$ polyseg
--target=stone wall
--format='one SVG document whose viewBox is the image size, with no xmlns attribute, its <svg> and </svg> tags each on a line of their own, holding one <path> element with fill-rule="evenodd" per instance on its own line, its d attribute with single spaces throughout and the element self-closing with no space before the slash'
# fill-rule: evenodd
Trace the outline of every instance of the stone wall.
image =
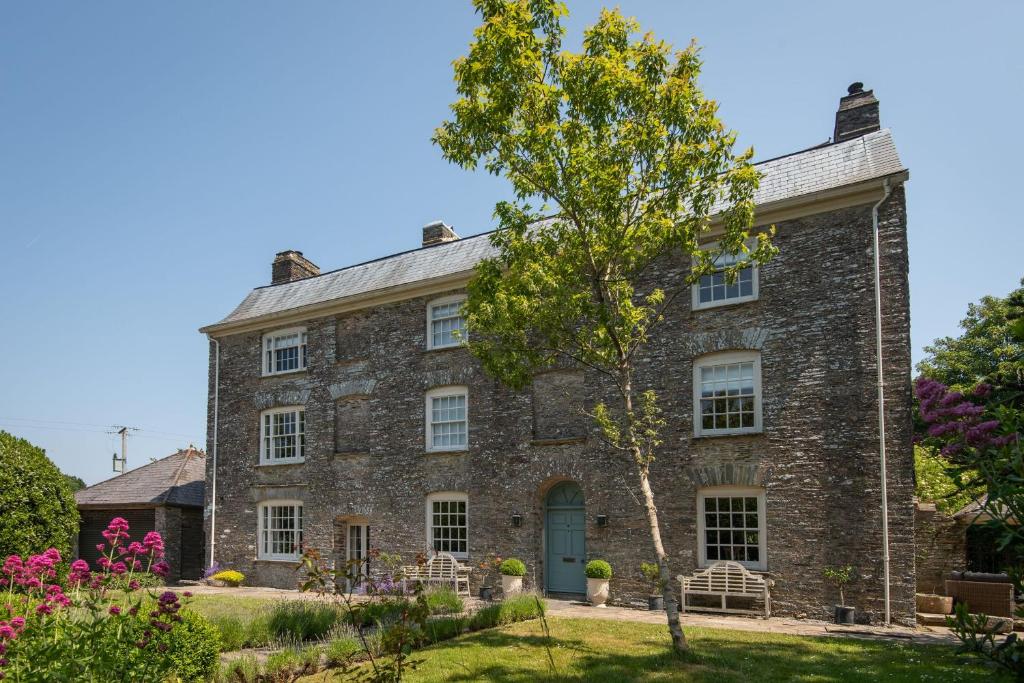
<svg viewBox="0 0 1024 683">
<path fill-rule="evenodd" d="M 591 406 L 610 390 L 593 372 L 560 371 L 521 392 L 512 392 L 487 376 L 463 348 L 425 351 L 425 298 L 417 298 L 308 322 L 309 370 L 294 375 L 260 377 L 260 338 L 263 331 L 222 337 L 217 499 L 216 560 L 243 571 L 254 584 L 295 586 L 293 564 L 256 560 L 257 506 L 267 499 L 296 499 L 304 502 L 306 544 L 340 554 L 343 519 L 369 519 L 373 546 L 409 558 L 426 549 L 425 502 L 429 492 L 458 491 L 469 495 L 469 563 L 474 565 L 490 554 L 520 557 L 528 566 L 527 586 L 544 586 L 544 496 L 557 482 L 578 481 L 586 499 L 586 555 L 608 559 L 613 566 L 612 601 L 628 602 L 645 598 L 638 565 L 654 555 L 631 462 L 603 446 L 590 420 L 579 420 L 573 405 Z M 866 204 L 778 224 L 779 257 L 760 268 L 760 297 L 757 301 L 696 311 L 683 296 L 651 340 L 650 352 L 640 360 L 635 386 L 657 391 L 667 422 L 651 478 L 673 572 L 691 572 L 698 566 L 697 490 L 706 485 L 751 485 L 765 488 L 768 574 L 774 579 L 774 612 L 823 618 L 837 598 L 821 576 L 826 565 L 855 564 L 859 578 L 846 592 L 864 620 L 879 621 L 882 616 L 882 552 L 872 270 L 871 206 Z M 901 186 L 881 208 L 891 582 L 893 618 L 913 621 L 915 580 L 909 324 L 905 204 Z M 693 437 L 693 360 L 702 353 L 750 348 L 762 354 L 763 432 L 751 436 Z M 424 444 L 424 393 L 444 384 L 469 387 L 469 449 L 463 453 L 427 453 Z M 308 450 L 304 464 L 258 466 L 258 418 L 262 408 L 305 404 Z M 651 270 L 652 284 L 680 281 L 690 266 L 685 260 L 672 257 Z M 512 525 L 512 513 L 522 514 L 521 527 Z M 597 515 L 608 517 L 607 527 L 597 526 Z"/>
<path fill-rule="evenodd" d="M 950 516 L 937 510 L 934 503 L 915 503 L 916 572 L 917 592 L 945 594 L 945 579 L 951 571 L 962 571 L 967 570 L 966 525 Z"/>
</svg>

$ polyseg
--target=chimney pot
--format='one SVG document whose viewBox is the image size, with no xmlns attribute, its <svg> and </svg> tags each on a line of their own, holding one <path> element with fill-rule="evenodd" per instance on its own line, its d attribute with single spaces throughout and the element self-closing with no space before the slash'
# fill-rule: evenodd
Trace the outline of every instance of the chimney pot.
<svg viewBox="0 0 1024 683">
<path fill-rule="evenodd" d="M 840 142 L 862 136 L 881 129 L 879 103 L 871 90 L 864 91 L 862 82 L 854 82 L 848 88 L 848 94 L 840 99 L 839 107 L 836 114 L 833 141 Z"/>
<path fill-rule="evenodd" d="M 451 241 L 458 240 L 459 237 L 452 228 L 442 221 L 434 221 L 425 225 L 422 232 L 422 246 L 424 247 Z"/>
<path fill-rule="evenodd" d="M 320 271 L 319 267 L 304 257 L 301 251 L 287 250 L 277 253 L 272 264 L 272 284 L 276 285 L 319 275 Z"/>
</svg>

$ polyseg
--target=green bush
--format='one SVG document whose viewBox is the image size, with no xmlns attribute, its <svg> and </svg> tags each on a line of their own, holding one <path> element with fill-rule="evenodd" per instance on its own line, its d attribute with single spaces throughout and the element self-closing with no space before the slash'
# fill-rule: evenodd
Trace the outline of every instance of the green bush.
<svg viewBox="0 0 1024 683">
<path fill-rule="evenodd" d="M 222 651 L 228 652 L 241 649 L 247 645 L 247 641 L 248 629 L 246 624 L 238 617 L 226 615 L 208 618 L 209 620 L 220 633 L 220 642 Z"/>
<path fill-rule="evenodd" d="M 431 589 L 426 592 L 426 597 L 429 609 L 431 614 L 449 614 L 462 612 L 464 608 L 464 602 L 451 587 L 440 587 Z"/>
<path fill-rule="evenodd" d="M 335 606 L 302 600 L 282 602 L 274 607 L 268 617 L 270 633 L 279 640 L 289 640 L 297 642 L 325 637 L 343 616 L 343 612 Z"/>
<path fill-rule="evenodd" d="M 429 643 L 436 643 L 453 638 L 461 634 L 466 628 L 468 621 L 465 617 L 459 616 L 447 616 L 429 620 L 426 624 L 426 638 Z"/>
<path fill-rule="evenodd" d="M 521 577 L 526 575 L 526 566 L 522 561 L 516 558 L 509 558 L 502 562 L 499 567 L 499 572 L 503 575 Z"/>
<path fill-rule="evenodd" d="M 174 671 L 183 682 L 208 681 L 217 670 L 221 647 L 219 630 L 201 615 L 185 609 L 180 614 L 183 620 L 169 634 L 168 655 L 173 664 Z"/>
<path fill-rule="evenodd" d="M 588 578 L 605 579 L 610 579 L 612 576 L 612 569 L 609 563 L 603 560 L 597 559 L 589 561 L 585 568 L 585 574 Z"/>
<path fill-rule="evenodd" d="M 533 594 L 524 594 L 505 599 L 500 602 L 483 608 L 473 614 L 469 621 L 469 630 L 479 630 L 527 620 L 537 618 L 544 614 L 545 608 L 545 602 Z"/>
<path fill-rule="evenodd" d="M 352 635 L 342 635 L 331 640 L 326 647 L 325 652 L 327 665 L 333 667 L 339 666 L 351 660 L 355 655 L 363 650 L 362 644 L 356 636 Z"/>
<path fill-rule="evenodd" d="M 357 606 L 357 622 L 364 626 L 371 626 L 375 624 L 388 624 L 398 619 L 401 612 L 410 605 L 405 598 L 391 598 L 367 603 Z"/>
<path fill-rule="evenodd" d="M 65 477 L 49 459 L 43 450 L 0 429 L 0 511 L 0 558 L 12 555 L 26 556 L 42 552 L 46 548 L 55 547 L 64 559 L 69 559 L 72 538 L 78 534 L 79 515 L 73 494 Z"/>
</svg>

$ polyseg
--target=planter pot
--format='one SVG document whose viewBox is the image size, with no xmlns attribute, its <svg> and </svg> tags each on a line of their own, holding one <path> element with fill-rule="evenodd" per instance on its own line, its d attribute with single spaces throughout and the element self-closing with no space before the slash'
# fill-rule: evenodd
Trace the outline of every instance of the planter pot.
<svg viewBox="0 0 1024 683">
<path fill-rule="evenodd" d="M 227 587 L 227 583 L 221 580 L 211 579 L 207 580 L 209 586 L 216 587 Z"/>
<path fill-rule="evenodd" d="M 605 579 L 587 578 L 587 600 L 595 607 L 604 607 L 609 597 L 609 580 Z"/>
<path fill-rule="evenodd" d="M 652 595 L 648 597 L 648 609 L 651 611 L 664 611 L 664 597 L 659 595 L 657 596 Z"/>
<path fill-rule="evenodd" d="M 850 625 L 854 624 L 855 608 L 853 607 L 838 605 L 834 605 L 834 622 L 837 624 L 843 624 Z"/>
<path fill-rule="evenodd" d="M 501 575 L 503 596 L 508 597 L 522 592 L 523 577 L 519 576 L 515 576 Z"/>
<path fill-rule="evenodd" d="M 951 614 L 953 610 L 953 598 L 950 596 L 945 596 L 933 594 L 915 594 L 917 612 L 928 614 Z"/>
<path fill-rule="evenodd" d="M 487 601 L 491 601 L 493 598 L 493 587 L 487 586 L 481 586 L 479 590 L 479 596 L 481 600 Z"/>
</svg>

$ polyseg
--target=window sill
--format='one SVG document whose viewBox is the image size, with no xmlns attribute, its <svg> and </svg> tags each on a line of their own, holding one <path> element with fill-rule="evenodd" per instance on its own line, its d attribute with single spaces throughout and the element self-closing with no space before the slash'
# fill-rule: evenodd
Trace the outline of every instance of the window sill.
<svg viewBox="0 0 1024 683">
<path fill-rule="evenodd" d="M 764 434 L 763 428 L 744 431 L 730 431 L 722 432 L 693 434 L 692 440 L 708 440 L 733 437 L 742 437 L 759 436 Z"/>
<path fill-rule="evenodd" d="M 295 564 L 299 562 L 301 556 L 296 556 L 293 558 L 256 558 L 255 563 L 279 564 Z"/>
<path fill-rule="evenodd" d="M 275 461 L 259 462 L 257 466 L 262 468 L 266 468 L 284 466 L 300 465 L 305 463 L 305 458 L 300 459 L 294 459 Z"/>
<path fill-rule="evenodd" d="M 457 344 L 455 345 L 423 348 L 422 353 L 428 353 L 438 352 L 459 350 L 463 350 L 467 349 L 467 345 L 463 344 Z"/>
<path fill-rule="evenodd" d="M 425 450 L 425 456 L 444 455 L 460 455 L 467 454 L 470 450 L 467 448 L 460 448 L 458 449 L 447 449 Z"/>
<path fill-rule="evenodd" d="M 261 379 L 265 379 L 296 376 L 298 375 L 307 374 L 309 370 L 308 368 L 276 373 L 264 373 L 261 375 Z"/>
<path fill-rule="evenodd" d="M 748 571 L 755 574 L 769 576 L 770 574 L 769 570 L 763 567 L 757 568 L 751 567 L 741 562 L 740 564 Z M 698 565 L 698 570 L 705 570 L 709 568 L 718 561 L 707 561 Z M 727 561 L 726 559 L 721 561 Z"/>
<path fill-rule="evenodd" d="M 698 311 L 721 308 L 753 302 L 758 300 L 760 296 L 750 296 L 734 299 L 730 299 L 722 301 L 705 303 L 691 306 L 693 311 Z"/>
</svg>

